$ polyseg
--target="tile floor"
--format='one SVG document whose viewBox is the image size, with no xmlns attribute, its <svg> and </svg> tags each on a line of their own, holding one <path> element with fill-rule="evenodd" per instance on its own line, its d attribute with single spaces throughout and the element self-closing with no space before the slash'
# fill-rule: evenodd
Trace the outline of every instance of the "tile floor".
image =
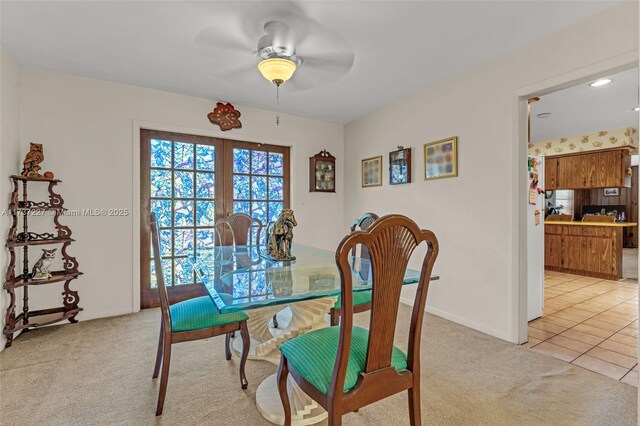
<svg viewBox="0 0 640 426">
<path fill-rule="evenodd" d="M 637 347 L 638 325 L 638 280 L 627 279 L 619 281 L 611 281 L 556 272 L 545 271 L 545 300 L 543 316 L 529 323 L 529 340 L 525 345 L 536 351 L 550 355 L 562 360 L 623 382 L 636 386 L 638 382 L 638 364 Z"/>
</svg>

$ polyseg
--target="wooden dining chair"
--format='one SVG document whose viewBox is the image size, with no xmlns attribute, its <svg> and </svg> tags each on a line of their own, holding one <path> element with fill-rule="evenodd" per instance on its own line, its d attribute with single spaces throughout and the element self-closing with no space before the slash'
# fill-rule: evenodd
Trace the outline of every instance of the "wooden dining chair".
<svg viewBox="0 0 640 426">
<path fill-rule="evenodd" d="M 225 245 L 228 240 L 225 235 L 228 231 L 231 235 L 231 245 L 239 245 L 243 246 L 250 245 L 259 245 L 262 230 L 264 226 L 260 220 L 243 213 L 234 213 L 224 218 L 222 218 L 215 222 L 215 228 L 221 245 Z M 255 238 L 252 237 L 251 228 L 255 226 L 258 229 Z M 278 329 L 278 323 L 277 318 L 274 314 L 273 321 L 274 327 Z M 234 338 L 234 333 L 230 335 Z"/>
<path fill-rule="evenodd" d="M 346 236 L 336 249 L 336 262 L 341 276 L 342 320 L 339 326 L 316 330 L 287 341 L 280 346 L 281 358 L 277 379 L 279 394 L 283 405 L 286 425 L 291 425 L 291 413 L 287 387 L 287 377 L 289 373 L 301 389 L 328 411 L 329 426 L 342 425 L 342 415 L 408 389 L 410 424 L 421 425 L 420 392 L 420 339 L 429 281 L 438 252 L 437 237 L 430 231 L 421 229 L 409 218 L 398 215 L 388 215 L 379 219 L 366 231 L 357 231 Z M 370 252 L 373 282 L 371 316 L 368 330 L 353 325 L 353 300 L 352 277 L 349 262 L 349 252 L 358 244 L 364 244 Z M 410 323 L 407 355 L 393 344 L 403 280 L 411 254 L 424 240 L 428 247 L 423 261 Z"/>
<path fill-rule="evenodd" d="M 560 221 L 564 222 L 566 221 L 568 222 L 573 221 L 573 215 L 567 214 L 558 214 L 556 215 L 551 215 L 546 218 L 547 221 Z"/>
<path fill-rule="evenodd" d="M 258 219 L 243 213 L 234 213 L 225 218 L 222 218 L 216 221 L 215 227 L 221 240 L 221 244 L 224 245 L 228 239 L 226 239 L 227 233 L 231 234 L 232 245 L 258 245 L 260 242 L 260 238 L 263 227 L 262 222 Z M 257 227 L 257 233 L 254 240 L 251 231 L 251 227 Z"/>
<path fill-rule="evenodd" d="M 245 366 L 249 350 L 250 342 L 247 324 L 248 315 L 244 312 L 237 312 L 224 314 L 220 313 L 209 296 L 204 296 L 169 305 L 168 296 L 165 284 L 160 252 L 157 221 L 155 213 L 151 213 L 150 224 L 157 284 L 160 302 L 161 323 L 157 354 L 153 375 L 154 379 L 158 377 L 161 368 L 160 386 L 156 412 L 156 416 L 162 415 L 168 379 L 172 344 L 189 341 L 204 339 L 221 335 L 226 335 L 225 348 L 225 356 L 228 361 L 231 357 L 229 333 L 239 330 L 243 341 L 243 349 L 239 367 L 240 381 L 242 389 L 246 389 L 248 385 L 245 373 Z"/>
<path fill-rule="evenodd" d="M 368 311 L 371 307 L 371 291 L 358 291 L 354 293 L 354 313 L 359 313 Z M 367 212 L 358 219 L 353 222 L 350 230 L 354 233 L 357 229 L 365 231 L 380 217 L 374 213 Z M 339 322 L 342 301 L 339 296 L 334 307 L 330 309 L 330 324 L 335 327 Z M 360 258 L 368 262 L 369 260 L 369 254 L 367 248 L 363 245 L 361 248 Z M 367 269 L 359 273 L 364 274 L 363 278 L 368 278 L 369 270 Z M 352 250 L 353 262 L 355 262 L 356 254 L 356 246 Z"/>
<path fill-rule="evenodd" d="M 582 219 L 583 222 L 602 223 L 615 223 L 615 217 L 613 216 L 601 215 L 584 215 Z"/>
</svg>

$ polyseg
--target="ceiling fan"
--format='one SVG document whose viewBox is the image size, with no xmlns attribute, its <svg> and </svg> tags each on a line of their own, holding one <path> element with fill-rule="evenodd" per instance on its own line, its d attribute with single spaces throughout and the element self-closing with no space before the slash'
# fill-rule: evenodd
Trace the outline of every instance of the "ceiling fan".
<svg viewBox="0 0 640 426">
<path fill-rule="evenodd" d="M 349 72 L 354 62 L 354 55 L 352 49 L 343 37 L 303 13 L 300 7 L 292 3 L 280 3 L 264 2 L 267 6 L 241 11 L 242 21 L 225 20 L 219 25 L 209 27 L 200 32 L 196 39 L 196 43 L 206 47 L 206 54 L 211 55 L 217 64 L 213 71 L 214 75 L 231 82 L 244 84 L 256 82 L 260 74 L 278 87 L 288 81 L 287 86 L 298 91 L 312 89 L 336 81 Z"/>
</svg>

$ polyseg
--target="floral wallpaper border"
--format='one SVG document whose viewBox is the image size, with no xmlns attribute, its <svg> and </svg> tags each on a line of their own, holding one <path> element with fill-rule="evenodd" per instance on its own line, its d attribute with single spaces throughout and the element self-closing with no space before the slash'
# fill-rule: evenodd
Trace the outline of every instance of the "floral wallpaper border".
<svg viewBox="0 0 640 426">
<path fill-rule="evenodd" d="M 557 139 L 529 143 L 528 148 L 529 155 L 539 155 L 546 156 L 567 154 L 579 152 L 593 151 L 626 146 L 630 146 L 635 148 L 633 152 L 635 155 L 638 147 L 638 133 L 636 129 L 632 127 L 606 131 L 601 131 L 588 134 L 565 137 Z"/>
</svg>

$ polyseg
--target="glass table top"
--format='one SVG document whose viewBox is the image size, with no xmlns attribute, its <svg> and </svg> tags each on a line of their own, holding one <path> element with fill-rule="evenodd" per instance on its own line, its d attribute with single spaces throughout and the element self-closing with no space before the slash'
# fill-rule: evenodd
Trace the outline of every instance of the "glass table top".
<svg viewBox="0 0 640 426">
<path fill-rule="evenodd" d="M 338 268 L 335 261 L 335 253 L 294 243 L 292 251 L 296 261 L 275 261 L 262 256 L 266 252 L 263 246 L 219 246 L 201 253 L 194 261 L 194 267 L 199 281 L 203 283 L 219 310 L 224 313 L 339 295 L 341 286 Z M 351 257 L 350 262 L 352 269 L 354 291 L 371 290 L 371 271 L 367 260 Z M 420 275 L 419 271 L 407 269 L 403 284 L 413 284 L 418 282 Z M 432 276 L 432 281 L 439 278 Z"/>
</svg>

